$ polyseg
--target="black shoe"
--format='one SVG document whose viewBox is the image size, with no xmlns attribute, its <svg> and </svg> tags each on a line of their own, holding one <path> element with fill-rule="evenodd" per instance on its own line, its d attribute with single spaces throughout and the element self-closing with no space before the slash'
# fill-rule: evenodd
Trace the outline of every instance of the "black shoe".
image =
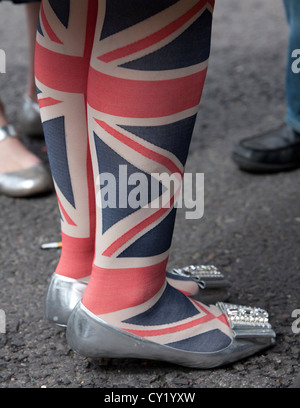
<svg viewBox="0 0 300 408">
<path fill-rule="evenodd" d="M 244 139 L 234 148 L 232 156 L 233 159 L 238 165 L 241 170 L 258 173 L 279 172 L 294 169 L 300 166 L 300 134 L 287 125 L 285 125 L 276 130 L 270 131 L 260 135 Z"/>
</svg>

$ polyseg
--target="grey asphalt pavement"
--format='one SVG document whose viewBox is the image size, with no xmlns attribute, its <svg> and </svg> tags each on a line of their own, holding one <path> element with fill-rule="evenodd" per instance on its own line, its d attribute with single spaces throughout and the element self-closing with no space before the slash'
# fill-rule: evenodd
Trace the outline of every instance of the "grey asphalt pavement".
<svg viewBox="0 0 300 408">
<path fill-rule="evenodd" d="M 0 308 L 6 313 L 6 334 L 0 334 L 0 388 L 159 388 L 163 389 L 238 388 L 290 388 L 299 386 L 299 350 L 300 335 L 294 311 L 300 309 L 299 289 L 300 285 L 300 197 L 299 182 L 300 170 L 272 175 L 252 175 L 239 171 L 231 160 L 232 147 L 241 139 L 280 126 L 283 121 L 285 109 L 284 92 L 284 79 L 288 30 L 281 0 L 217 0 L 213 33 L 210 66 L 187 165 L 187 172 L 205 173 L 205 215 L 199 220 L 185 220 L 184 211 L 178 213 L 168 268 L 196 263 L 217 265 L 232 283 L 230 302 L 266 308 L 269 312 L 271 322 L 277 334 L 277 342 L 274 347 L 233 365 L 213 370 L 195 370 L 158 362 L 123 360 L 109 360 L 93 361 L 74 354 L 67 344 L 64 331 L 52 326 L 44 317 L 44 298 L 48 283 L 59 257 L 59 250 L 41 250 L 40 245 L 45 242 L 60 240 L 58 208 L 54 194 L 28 199 L 16 199 L 0 196 L 0 234 L 1 238 L 0 265 Z M 11 121 L 15 123 L 26 81 L 27 51 L 25 18 L 22 6 L 8 4 L 0 4 L 0 48 L 5 50 L 7 57 L 7 74 L 0 74 L 0 97 L 5 102 Z M 47 162 L 43 140 L 33 140 L 23 135 L 24 142 Z"/>
</svg>

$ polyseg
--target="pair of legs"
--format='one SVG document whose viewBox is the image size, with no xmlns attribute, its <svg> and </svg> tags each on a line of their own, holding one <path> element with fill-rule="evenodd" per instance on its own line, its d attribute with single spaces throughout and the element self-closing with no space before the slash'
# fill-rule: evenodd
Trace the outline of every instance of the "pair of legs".
<svg viewBox="0 0 300 408">
<path fill-rule="evenodd" d="M 91 0 L 86 2 L 76 1 L 42 2 L 36 57 L 36 71 L 38 94 L 48 153 L 57 193 L 62 221 L 62 254 L 56 273 L 76 279 L 90 279 L 83 299 L 84 305 L 92 312 L 119 327 L 129 330 L 149 329 L 149 336 L 154 336 L 152 326 L 157 325 L 155 337 L 162 332 L 166 342 L 171 343 L 196 335 L 216 339 L 214 347 L 225 347 L 231 340 L 230 331 L 220 311 L 214 307 L 202 309 L 202 305 L 194 304 L 183 295 L 166 284 L 165 272 L 175 219 L 173 204 L 166 208 L 101 208 L 101 194 L 98 177 L 100 173 L 108 173 L 114 176 L 119 192 L 119 166 L 126 166 L 128 177 L 137 171 L 150 181 L 155 173 L 183 173 L 186 158 L 207 69 L 213 1 L 135 1 L 105 1 Z M 189 334 L 177 329 L 168 331 L 167 326 L 184 320 Z M 198 322 L 207 311 L 209 317 L 199 330 Z M 178 40 L 170 42 L 175 35 Z"/>
<path fill-rule="evenodd" d="M 165 173 L 182 177 L 206 74 L 210 47 L 213 0 L 87 0 L 42 0 L 36 50 L 36 83 L 48 154 L 58 199 L 62 233 L 62 253 L 55 275 L 88 283 L 81 302 L 89 314 L 124 332 L 157 344 L 196 353 L 214 353 L 231 345 L 233 333 L 223 312 L 217 306 L 207 306 L 189 298 L 166 281 L 166 269 L 175 221 L 175 191 L 171 195 L 167 206 L 147 206 L 169 192 L 161 182 L 156 197 L 150 197 L 148 189 L 136 193 L 137 179 L 153 183 L 156 174 Z M 107 194 L 115 193 L 115 206 L 107 206 Z M 129 206 L 131 196 L 139 196 L 140 206 Z M 104 174 L 107 181 L 112 179 L 115 190 L 108 190 L 103 180 Z"/>
</svg>

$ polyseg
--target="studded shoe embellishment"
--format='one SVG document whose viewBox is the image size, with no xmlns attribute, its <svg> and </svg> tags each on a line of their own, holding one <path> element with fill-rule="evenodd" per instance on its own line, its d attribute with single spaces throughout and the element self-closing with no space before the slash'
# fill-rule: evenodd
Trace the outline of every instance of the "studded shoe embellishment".
<svg viewBox="0 0 300 408">
<path fill-rule="evenodd" d="M 264 310 L 260 308 L 247 306 L 242 306 L 233 304 L 229 304 L 220 302 L 217 305 L 225 314 L 230 325 L 232 329 L 242 326 L 248 326 L 249 328 L 254 326 L 269 329 L 272 327 L 269 321 L 269 317 L 268 313 Z"/>
<path fill-rule="evenodd" d="M 174 268 L 172 272 L 178 275 L 192 278 L 195 280 L 200 280 L 204 278 L 224 279 L 224 276 L 215 266 L 211 265 L 190 265 L 182 268 Z"/>
</svg>

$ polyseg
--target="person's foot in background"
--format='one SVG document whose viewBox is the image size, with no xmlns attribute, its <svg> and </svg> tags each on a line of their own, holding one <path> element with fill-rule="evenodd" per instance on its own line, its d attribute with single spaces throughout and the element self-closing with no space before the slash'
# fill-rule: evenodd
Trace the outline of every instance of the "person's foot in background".
<svg viewBox="0 0 300 408">
<path fill-rule="evenodd" d="M 28 150 L 18 137 L 18 134 L 13 125 L 10 124 L 5 113 L 5 109 L 3 104 L 0 100 L 0 193 L 10 196 L 17 197 L 26 197 L 42 193 L 48 192 L 53 189 L 52 179 L 49 173 L 39 157 Z"/>
<path fill-rule="evenodd" d="M 260 135 L 254 136 L 241 140 L 235 147 L 233 151 L 232 157 L 234 161 L 239 167 L 242 170 L 255 173 L 263 173 L 278 172 L 290 170 L 300 167 L 300 133 L 297 132 L 288 125 L 284 125 L 276 130 L 270 131 Z"/>
</svg>

